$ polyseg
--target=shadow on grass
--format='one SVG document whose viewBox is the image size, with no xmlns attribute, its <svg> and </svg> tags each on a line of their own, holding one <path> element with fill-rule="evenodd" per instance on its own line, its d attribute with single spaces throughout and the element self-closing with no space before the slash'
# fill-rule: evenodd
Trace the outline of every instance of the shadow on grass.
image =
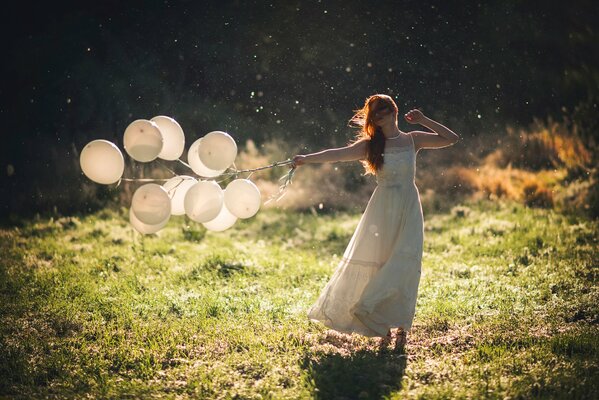
<svg viewBox="0 0 599 400">
<path fill-rule="evenodd" d="M 383 352 L 368 350 L 360 350 L 349 355 L 333 354 L 315 354 L 304 359 L 303 367 L 307 371 L 309 380 L 316 390 L 314 398 L 321 399 L 380 399 L 400 389 L 407 364 L 407 354 L 403 352 Z"/>
</svg>

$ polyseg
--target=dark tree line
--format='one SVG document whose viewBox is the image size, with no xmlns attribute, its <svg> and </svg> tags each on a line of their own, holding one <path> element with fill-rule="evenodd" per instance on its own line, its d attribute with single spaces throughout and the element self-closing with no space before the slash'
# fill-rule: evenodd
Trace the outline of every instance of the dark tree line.
<svg viewBox="0 0 599 400">
<path fill-rule="evenodd" d="M 215 129 L 230 131 L 242 144 L 247 137 L 259 142 L 279 137 L 298 147 L 298 151 L 345 143 L 351 135 L 345 124 L 353 112 L 370 93 L 381 92 L 393 95 L 403 111 L 417 106 L 460 130 L 463 135 L 479 135 L 503 129 L 506 124 L 526 124 L 536 117 L 572 115 L 588 138 L 596 134 L 597 104 L 599 83 L 598 36 L 594 21 L 599 7 L 593 1 L 549 2 L 494 1 L 490 2 L 404 1 L 322 1 L 252 2 L 248 1 L 178 1 L 23 3 L 8 5 L 1 36 L 5 38 L 1 114 L 4 121 L 2 159 L 3 212 L 41 210 L 55 204 L 71 204 L 74 210 L 86 207 L 64 193 L 78 190 L 82 180 L 77 167 L 77 152 L 90 140 L 103 137 L 122 146 L 122 132 L 131 120 L 162 114 L 173 116 L 183 125 L 189 141 Z"/>
</svg>

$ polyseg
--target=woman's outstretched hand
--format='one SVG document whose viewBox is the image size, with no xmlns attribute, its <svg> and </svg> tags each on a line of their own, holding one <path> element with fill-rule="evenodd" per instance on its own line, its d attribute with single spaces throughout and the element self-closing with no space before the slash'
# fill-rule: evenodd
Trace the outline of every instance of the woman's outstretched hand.
<svg viewBox="0 0 599 400">
<path fill-rule="evenodd" d="M 411 124 L 420 124 L 424 121 L 425 117 L 423 113 L 419 110 L 417 109 L 413 109 L 404 115 L 404 116 L 407 122 Z"/>
<path fill-rule="evenodd" d="M 291 164 L 295 167 L 305 164 L 305 160 L 306 156 L 304 155 L 297 155 L 293 157 L 293 164 Z"/>
</svg>

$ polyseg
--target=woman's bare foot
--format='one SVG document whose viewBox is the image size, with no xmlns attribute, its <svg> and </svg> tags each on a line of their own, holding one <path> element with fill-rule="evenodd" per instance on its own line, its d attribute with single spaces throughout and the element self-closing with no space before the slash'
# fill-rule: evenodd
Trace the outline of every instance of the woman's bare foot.
<svg viewBox="0 0 599 400">
<path fill-rule="evenodd" d="M 386 336 L 382 337 L 380 341 L 380 349 L 385 351 L 392 342 L 392 332 L 393 331 L 389 330 Z"/>
<path fill-rule="evenodd" d="M 395 344 L 395 350 L 398 351 L 403 351 L 407 342 L 407 332 L 401 328 L 400 327 L 397 331 L 396 339 Z"/>
</svg>

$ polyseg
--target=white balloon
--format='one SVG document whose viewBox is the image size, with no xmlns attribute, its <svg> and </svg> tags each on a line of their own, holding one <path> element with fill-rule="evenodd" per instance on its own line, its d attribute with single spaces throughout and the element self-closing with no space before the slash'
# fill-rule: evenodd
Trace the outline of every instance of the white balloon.
<svg viewBox="0 0 599 400">
<path fill-rule="evenodd" d="M 161 186 L 156 184 L 151 183 L 140 186 L 133 195 L 131 208 L 135 214 L 136 217 L 143 223 L 149 225 L 154 225 L 162 223 L 164 220 L 169 218 L 171 214 L 171 201 L 165 189 Z"/>
<path fill-rule="evenodd" d="M 81 152 L 80 157 L 80 165 L 84 174 L 94 182 L 102 184 L 111 184 L 120 180 L 123 174 L 124 168 L 124 158 L 117 146 L 110 142 L 105 140 L 94 140 L 86 145 Z"/>
<path fill-rule="evenodd" d="M 143 234 L 151 234 L 157 232 L 166 226 L 170 218 L 170 216 L 165 219 L 165 220 L 158 224 L 152 225 L 145 224 L 138 219 L 132 209 L 130 208 L 129 217 L 130 222 L 134 229 Z"/>
<path fill-rule="evenodd" d="M 204 165 L 200 159 L 198 150 L 201 144 L 202 138 L 200 138 L 193 143 L 190 147 L 187 158 L 188 163 L 194 172 L 198 175 L 202 177 L 208 177 L 206 178 L 215 177 L 220 175 L 226 170 L 213 170 L 208 168 Z"/>
<path fill-rule="evenodd" d="M 223 203 L 221 210 L 215 219 L 202 224 L 205 228 L 211 231 L 220 232 L 228 229 L 234 225 L 238 218 L 231 213 Z"/>
<path fill-rule="evenodd" d="M 180 125 L 173 118 L 165 116 L 157 116 L 151 119 L 152 122 L 156 123 L 162 135 L 163 141 L 163 145 L 162 149 L 158 155 L 159 158 L 166 160 L 176 160 L 182 155 L 185 144 L 185 138 L 184 133 Z"/>
<path fill-rule="evenodd" d="M 234 162 L 237 154 L 237 146 L 233 138 L 227 133 L 220 131 L 213 131 L 204 136 L 202 143 L 198 150 L 200 159 L 205 166 L 214 170 L 225 170 Z"/>
<path fill-rule="evenodd" d="M 212 181 L 199 181 L 190 188 L 185 195 L 184 204 L 185 212 L 187 216 L 194 221 L 202 223 L 210 221 L 218 216 L 223 204 L 223 194 L 222 190 L 218 184 Z"/>
<path fill-rule="evenodd" d="M 163 186 L 171 199 L 171 215 L 185 215 L 184 203 L 184 199 L 187 192 L 197 181 L 197 180 L 189 176 L 182 175 L 180 176 L 175 176 L 164 183 Z"/>
<path fill-rule="evenodd" d="M 161 132 L 157 124 L 149 120 L 139 119 L 129 124 L 124 133 L 124 147 L 127 153 L 135 160 L 141 162 L 148 162 L 156 159 L 163 147 L 163 140 Z"/>
<path fill-rule="evenodd" d="M 233 215 L 243 219 L 252 217 L 257 213 L 261 205 L 261 196 L 258 187 L 251 181 L 247 179 L 237 179 L 231 182 L 230 182 L 225 191 L 224 200 L 226 207 L 230 210 Z"/>
</svg>

